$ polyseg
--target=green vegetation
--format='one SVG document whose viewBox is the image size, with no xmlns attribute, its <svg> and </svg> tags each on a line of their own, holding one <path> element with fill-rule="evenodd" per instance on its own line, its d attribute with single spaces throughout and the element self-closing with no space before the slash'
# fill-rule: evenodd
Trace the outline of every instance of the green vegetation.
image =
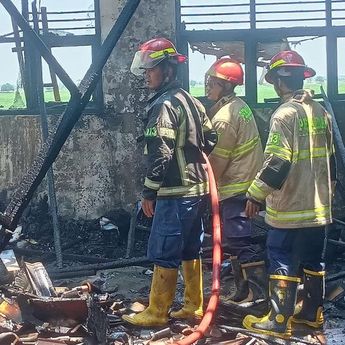
<svg viewBox="0 0 345 345">
<path fill-rule="evenodd" d="M 15 91 L 9 92 L 0 92 L 0 110 L 13 109 L 20 109 L 25 108 L 26 105 L 24 92 L 21 89 L 20 94 L 20 96 L 16 96 L 16 92 Z M 61 101 L 64 102 L 68 102 L 70 97 L 69 92 L 67 89 L 60 89 L 60 93 Z M 48 102 L 54 102 L 54 95 L 52 90 L 46 90 L 45 93 L 45 101 Z"/>
<path fill-rule="evenodd" d="M 13 105 L 15 97 L 15 92 L 0 92 L 0 110 L 7 109 L 8 109 Z"/>
<path fill-rule="evenodd" d="M 15 91 L 10 91 L 6 92 L 0 92 L 0 110 L 13 109 L 20 109 L 25 108 L 25 97 L 23 91 L 19 92 L 21 97 L 17 96 Z M 263 104 L 264 99 L 277 98 L 277 96 L 272 85 L 265 84 L 258 86 L 258 102 Z M 198 97 L 204 96 L 204 86 L 201 84 L 193 83 L 193 87 L 191 84 L 190 90 L 192 95 Z M 304 88 L 308 88 L 314 90 L 316 94 L 320 93 L 320 83 L 314 83 L 306 83 Z M 64 89 L 60 89 L 61 102 L 68 102 L 70 97 L 68 90 Z M 45 90 L 45 102 L 54 102 L 54 95 L 52 90 Z M 339 82 L 339 93 L 345 94 L 345 80 L 341 79 Z M 244 86 L 240 86 L 236 88 L 237 95 L 242 96 L 244 95 Z M 326 91 L 326 83 L 322 83 Z"/>
<path fill-rule="evenodd" d="M 272 85 L 268 84 L 263 85 L 258 85 L 258 102 L 263 103 L 265 99 L 278 98 Z M 205 96 L 204 90 L 204 86 L 200 85 L 196 85 L 190 87 L 191 94 L 196 97 Z M 308 89 L 313 89 L 316 94 L 320 94 L 320 87 L 322 84 L 324 88 L 327 92 L 327 87 L 325 82 L 321 84 L 317 83 L 305 83 L 304 87 Z M 341 80 L 339 83 L 339 93 L 345 93 L 345 80 Z M 240 96 L 244 95 L 244 86 L 236 87 L 236 94 Z"/>
</svg>

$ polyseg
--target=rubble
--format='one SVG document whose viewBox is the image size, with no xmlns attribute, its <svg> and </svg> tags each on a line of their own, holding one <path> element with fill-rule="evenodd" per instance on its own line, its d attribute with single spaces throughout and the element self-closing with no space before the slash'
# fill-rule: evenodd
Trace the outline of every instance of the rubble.
<svg viewBox="0 0 345 345">
<path fill-rule="evenodd" d="M 54 259 L 52 235 L 40 237 L 43 233 L 36 234 L 31 230 L 43 227 L 44 231 L 51 227 L 49 217 L 44 220 L 42 224 L 29 217 L 30 221 L 37 225 L 28 227 L 28 222 L 23 223 L 20 235 L 1 256 L 11 279 L 0 283 L 0 337 L 0 344 L 22 344 L 26 345 L 51 344 L 70 344 L 79 345 L 108 344 L 112 345 L 129 344 L 171 344 L 193 332 L 197 326 L 196 322 L 184 322 L 171 320 L 166 327 L 147 329 L 136 328 L 123 323 L 122 314 L 137 313 L 143 310 L 148 303 L 150 284 L 152 277 L 152 267 L 144 256 L 150 224 L 141 223 L 140 215 L 137 229 L 133 243 L 135 257 L 126 258 L 126 243 L 120 241 L 119 220 L 115 220 L 115 215 L 110 213 L 96 220 L 61 222 L 63 233 L 63 253 L 64 265 L 62 269 L 57 268 Z M 341 331 L 345 324 L 345 292 L 344 253 L 333 242 L 343 237 L 342 224 L 338 223 L 337 229 L 330 231 L 332 241 L 329 245 L 327 287 L 327 300 L 325 304 L 326 333 L 303 329 L 294 331 L 294 336 L 289 342 L 271 337 L 255 334 L 243 329 L 241 325 L 243 317 L 248 313 L 261 315 L 267 311 L 269 302 L 262 300 L 237 306 L 221 300 L 211 328 L 198 344 L 295 344 L 341 344 Z M 205 285 L 205 296 L 210 296 L 212 260 L 211 236 L 206 234 L 203 256 Z M 232 285 L 231 265 L 228 261 L 225 247 L 221 278 L 223 282 L 222 287 Z M 255 240 L 259 248 L 263 249 L 265 241 L 265 226 L 259 222 L 256 227 Z M 180 274 L 175 302 L 172 309 L 179 309 L 183 300 L 183 278 Z M 105 238 L 113 246 L 111 251 L 103 251 Z M 128 220 L 125 216 L 123 224 L 128 225 Z M 50 225 L 44 225 L 47 220 Z M 37 262 L 38 257 L 43 262 Z"/>
<path fill-rule="evenodd" d="M 148 303 L 148 294 L 151 276 L 147 274 L 148 269 L 140 266 L 103 270 L 87 280 L 76 279 L 51 280 L 47 271 L 41 263 L 30 264 L 22 262 L 20 271 L 16 270 L 13 282 L 0 286 L 0 344 L 20 344 L 24 345 L 57 344 L 89 345 L 152 344 L 170 344 L 194 331 L 197 322 L 184 322 L 171 320 L 166 327 L 147 329 L 135 328 L 124 323 L 121 318 L 123 314 L 142 311 Z M 294 331 L 294 336 L 288 341 L 253 333 L 241 328 L 241 320 L 246 313 L 256 311 L 259 315 L 268 307 L 267 302 L 263 301 L 242 307 L 220 303 L 215 319 L 205 338 L 197 344 L 231 344 L 235 345 L 254 344 L 295 344 L 340 344 L 344 337 L 345 313 L 345 305 L 342 276 L 331 274 L 328 279 L 327 301 L 325 305 L 326 327 L 325 333 L 302 329 Z M 178 308 L 182 302 L 183 288 L 181 276 L 178 283 L 177 297 L 173 308 Z M 210 284 L 210 274 L 207 263 L 205 267 L 205 290 L 208 291 Z M 338 258 L 336 264 L 332 266 L 333 270 L 344 263 L 345 258 Z M 13 265 L 13 259 L 7 261 L 7 265 Z M 37 278 L 41 281 L 38 285 Z"/>
</svg>

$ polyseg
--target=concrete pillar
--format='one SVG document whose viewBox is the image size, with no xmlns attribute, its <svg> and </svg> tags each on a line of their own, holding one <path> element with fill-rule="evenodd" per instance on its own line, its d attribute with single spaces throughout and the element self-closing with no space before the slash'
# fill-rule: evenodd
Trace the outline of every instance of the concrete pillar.
<svg viewBox="0 0 345 345">
<path fill-rule="evenodd" d="M 103 71 L 103 89 L 107 120 L 111 122 L 116 122 L 117 126 L 113 133 L 113 153 L 115 165 L 112 174 L 116 192 L 116 202 L 123 204 L 131 203 L 139 198 L 143 180 L 144 171 L 142 154 L 143 150 L 142 144 L 136 142 L 136 138 L 142 135 L 143 125 L 142 119 L 147 98 L 147 92 L 143 88 L 143 82 L 131 74 L 129 69 L 135 52 L 140 44 L 154 37 L 163 36 L 175 41 L 175 1 L 142 0 L 135 14 L 114 50 Z M 126 1 L 102 0 L 100 3 L 102 40 L 104 39 L 114 23 Z"/>
</svg>

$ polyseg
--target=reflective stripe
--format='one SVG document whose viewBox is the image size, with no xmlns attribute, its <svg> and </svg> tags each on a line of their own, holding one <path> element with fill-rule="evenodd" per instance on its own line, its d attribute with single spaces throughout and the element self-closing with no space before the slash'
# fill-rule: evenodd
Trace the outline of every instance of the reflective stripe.
<svg viewBox="0 0 345 345">
<path fill-rule="evenodd" d="M 184 150 L 187 133 L 187 121 L 186 119 L 187 115 L 186 113 L 188 108 L 188 104 L 186 104 L 186 100 L 183 95 L 178 93 L 174 96 L 180 101 L 181 105 L 178 106 L 178 119 L 179 127 L 177 132 L 176 141 L 176 146 L 175 150 L 176 154 L 177 164 L 180 172 L 181 182 L 183 186 L 187 186 L 192 183 L 189 179 L 188 174 L 187 163 L 185 158 L 185 154 Z"/>
<path fill-rule="evenodd" d="M 248 152 L 253 150 L 256 146 L 257 145 L 259 140 L 259 136 L 257 136 L 252 139 L 237 147 L 232 150 L 232 155 L 235 156 L 239 156 L 244 154 Z"/>
<path fill-rule="evenodd" d="M 300 160 L 315 158 L 320 158 L 329 156 L 330 154 L 327 149 L 326 147 L 321 147 L 317 148 L 311 148 L 311 150 L 301 150 L 293 153 L 293 158 L 291 159 L 295 162 L 299 161 Z"/>
<path fill-rule="evenodd" d="M 278 66 L 282 65 L 286 63 L 286 61 L 282 59 L 280 59 L 278 60 L 269 66 L 270 69 L 272 69 Z"/>
<path fill-rule="evenodd" d="M 256 138 L 251 139 L 243 144 L 240 145 L 231 150 L 229 150 L 222 148 L 216 146 L 212 152 L 214 154 L 222 158 L 227 158 L 240 156 L 245 154 L 253 150 L 257 145 L 259 140 L 259 136 L 255 137 Z"/>
<path fill-rule="evenodd" d="M 145 179 L 144 186 L 145 186 L 151 189 L 155 190 L 159 190 L 160 186 L 161 186 L 162 182 L 157 182 L 153 181 L 146 177 Z"/>
<path fill-rule="evenodd" d="M 267 145 L 265 149 L 265 154 L 272 154 L 290 162 L 291 162 L 292 153 L 291 150 L 288 149 L 280 146 L 274 145 Z"/>
<path fill-rule="evenodd" d="M 181 179 L 181 183 L 185 186 L 188 182 L 188 178 L 186 168 L 187 168 L 187 164 L 185 158 L 184 150 L 186 133 L 186 117 L 184 116 L 184 112 L 178 115 L 183 116 L 182 122 L 180 117 L 180 125 L 176 140 L 177 141 L 176 150 L 176 157 L 180 173 Z"/>
<path fill-rule="evenodd" d="M 173 139 L 177 138 L 176 137 L 176 130 L 169 128 L 165 128 L 159 127 L 161 128 L 157 128 L 159 136 L 168 138 Z"/>
<path fill-rule="evenodd" d="M 252 179 L 251 181 L 247 181 L 245 182 L 228 184 L 223 186 L 219 187 L 219 192 L 221 195 L 226 194 L 234 194 L 245 193 L 248 189 L 251 184 L 252 184 Z"/>
<path fill-rule="evenodd" d="M 301 279 L 297 277 L 286 276 L 282 275 L 270 275 L 269 278 L 273 280 L 282 280 L 286 281 L 297 282 L 297 283 L 301 282 Z"/>
<path fill-rule="evenodd" d="M 153 52 L 149 54 L 149 57 L 154 59 L 157 58 L 164 56 L 165 53 L 176 53 L 176 50 L 174 48 L 170 47 L 171 48 L 168 48 L 158 51 Z"/>
<path fill-rule="evenodd" d="M 267 206 L 266 207 L 266 217 L 269 219 L 283 222 L 296 221 L 312 220 L 317 219 L 319 220 L 331 217 L 330 216 L 330 207 L 326 206 L 310 210 L 298 211 L 293 211 L 287 212 L 277 211 Z"/>
<path fill-rule="evenodd" d="M 248 193 L 254 198 L 258 200 L 265 200 L 267 195 L 266 194 L 261 188 L 257 186 L 255 180 L 254 181 L 250 186 L 248 189 Z"/>
<path fill-rule="evenodd" d="M 314 276 L 316 276 L 320 277 L 325 276 L 325 273 L 327 272 L 323 271 L 312 271 L 307 269 L 303 269 L 304 273 Z"/>
<path fill-rule="evenodd" d="M 188 186 L 166 187 L 161 187 L 158 192 L 157 195 L 161 197 L 164 196 L 197 196 L 207 194 L 209 191 L 209 186 L 208 182 L 203 182 L 205 183 L 201 183 Z"/>
<path fill-rule="evenodd" d="M 228 159 L 230 157 L 231 151 L 229 150 L 224 149 L 216 146 L 213 150 L 212 153 L 212 154 L 221 158 Z"/>
<path fill-rule="evenodd" d="M 319 158 L 326 157 L 330 154 L 327 149 L 326 147 L 313 148 L 310 150 L 304 150 L 296 151 L 292 153 L 290 150 L 279 146 L 273 145 L 267 145 L 265 149 L 265 154 L 272 154 L 277 156 L 283 159 L 292 162 L 290 161 L 296 162 L 300 160 L 302 160 L 314 158 Z"/>
</svg>

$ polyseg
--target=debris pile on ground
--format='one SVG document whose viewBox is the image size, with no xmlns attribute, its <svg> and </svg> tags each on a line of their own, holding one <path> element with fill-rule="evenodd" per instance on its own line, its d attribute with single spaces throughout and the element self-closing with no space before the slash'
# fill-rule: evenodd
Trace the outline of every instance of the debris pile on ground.
<svg viewBox="0 0 345 345">
<path fill-rule="evenodd" d="M 95 219 L 74 219 L 59 217 L 59 225 L 62 251 L 64 262 L 73 261 L 71 262 L 94 263 L 109 262 L 110 260 L 126 257 L 126 252 L 127 240 L 131 217 L 130 213 L 121 208 L 116 208 L 111 211 L 106 213 L 102 217 Z M 55 257 L 54 241 L 52 219 L 50 215 L 46 197 L 43 197 L 31 202 L 21 221 L 20 230 L 9 248 L 15 249 L 16 253 L 46 263 L 54 261 Z M 136 240 L 132 251 L 132 255 L 138 257 L 142 256 L 146 254 L 147 242 L 149 232 L 142 230 L 146 225 L 150 225 L 140 212 L 138 216 L 138 224 L 142 225 L 141 230 L 136 233 Z"/>
<path fill-rule="evenodd" d="M 93 345 L 109 344 L 113 345 L 128 344 L 169 344 L 191 333 L 196 327 L 196 322 L 184 322 L 173 320 L 165 327 L 146 329 L 130 326 L 122 321 L 121 316 L 125 314 L 141 312 L 148 303 L 149 288 L 152 274 L 150 266 L 136 266 L 107 270 L 99 270 L 95 276 L 80 278 L 66 278 L 58 280 L 52 280 L 43 265 L 39 262 L 33 263 L 22 262 L 19 267 L 12 251 L 4 251 L 1 257 L 9 274 L 7 281 L 0 282 L 0 344 L 44 345 L 48 344 Z M 267 308 L 267 300 L 242 307 L 221 302 L 212 326 L 200 344 L 296 344 L 342 344 L 345 326 L 345 272 L 334 273 L 344 266 L 345 259 L 341 256 L 332 267 L 332 272 L 327 279 L 327 301 L 325 305 L 326 325 L 326 334 L 308 329 L 302 329 L 294 331 L 294 336 L 289 343 L 281 339 L 255 334 L 241 328 L 241 320 L 246 313 L 263 313 Z M 210 293 L 211 262 L 205 258 L 204 272 L 205 280 L 205 297 Z M 183 299 L 183 282 L 180 274 L 175 302 L 173 309 L 180 307 Z"/>
</svg>

